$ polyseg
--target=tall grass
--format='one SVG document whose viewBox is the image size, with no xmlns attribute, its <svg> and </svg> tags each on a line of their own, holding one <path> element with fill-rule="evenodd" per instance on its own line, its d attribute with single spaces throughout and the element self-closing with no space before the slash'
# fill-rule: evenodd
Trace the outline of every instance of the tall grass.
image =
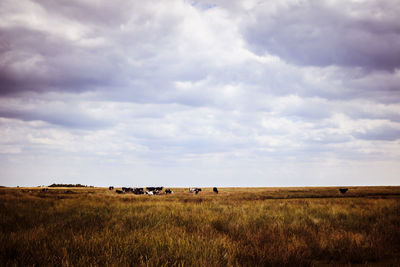
<svg viewBox="0 0 400 267">
<path fill-rule="evenodd" d="M 208 190 L 195 196 L 178 189 L 176 195 L 149 196 L 119 195 L 104 189 L 74 189 L 73 193 L 67 194 L 61 189 L 53 189 L 46 192 L 35 190 L 0 189 L 0 264 L 7 266 L 55 266 L 109 265 L 122 266 L 130 265 L 163 266 L 309 266 L 315 265 L 378 264 L 400 265 L 400 208 L 399 187 L 389 188 L 360 188 L 352 190 L 344 197 L 331 188 L 275 189 L 221 189 L 217 196 Z"/>
</svg>

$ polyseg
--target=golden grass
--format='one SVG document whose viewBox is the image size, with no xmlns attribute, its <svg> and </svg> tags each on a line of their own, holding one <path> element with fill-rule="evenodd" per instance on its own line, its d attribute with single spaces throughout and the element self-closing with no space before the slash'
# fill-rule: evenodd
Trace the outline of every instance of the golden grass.
<svg viewBox="0 0 400 267">
<path fill-rule="evenodd" d="M 306 188 L 219 188 L 220 194 L 215 195 L 209 187 L 197 195 L 192 195 L 183 188 L 174 188 L 175 195 L 148 196 L 128 194 L 120 195 L 103 188 L 52 188 L 42 193 L 40 188 L 0 188 L 0 264 L 6 266 L 70 266 L 102 265 L 123 266 L 276 266 L 350 265 L 357 264 L 380 265 L 400 265 L 400 187 L 350 187 L 349 192 L 343 195 L 334 187 Z"/>
</svg>

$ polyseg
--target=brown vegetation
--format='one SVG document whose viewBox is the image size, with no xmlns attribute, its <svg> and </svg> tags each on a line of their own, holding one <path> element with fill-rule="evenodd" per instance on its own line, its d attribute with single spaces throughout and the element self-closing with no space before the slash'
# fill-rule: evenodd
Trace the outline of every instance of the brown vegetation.
<svg viewBox="0 0 400 267">
<path fill-rule="evenodd" d="M 400 265 L 400 187 L 349 187 L 347 194 L 341 194 L 337 188 L 219 188 L 219 194 L 214 194 L 212 188 L 207 188 L 195 196 L 184 189 L 173 188 L 175 194 L 154 196 L 126 194 L 120 195 L 105 188 L 68 189 L 52 188 L 46 191 L 34 188 L 0 189 L 0 263 L 5 266 L 104 265 L 124 266 L 129 265 L 174 266 L 292 266 L 365 264 Z"/>
</svg>

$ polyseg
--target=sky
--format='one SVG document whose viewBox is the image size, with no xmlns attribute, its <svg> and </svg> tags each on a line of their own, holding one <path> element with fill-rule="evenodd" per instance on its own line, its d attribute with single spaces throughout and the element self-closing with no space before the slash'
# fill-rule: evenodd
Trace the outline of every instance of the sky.
<svg viewBox="0 0 400 267">
<path fill-rule="evenodd" d="M 155 1 L 95 0 L 1 0 L 0 5 L 0 186 L 35 186 L 56 183 L 78 183 L 97 186 L 266 186 L 400 185 L 400 19 L 400 6 L 397 0 L 336 0 L 332 1 L 282 0 L 269 1 L 237 0 L 196 1 L 182 0 Z"/>
</svg>

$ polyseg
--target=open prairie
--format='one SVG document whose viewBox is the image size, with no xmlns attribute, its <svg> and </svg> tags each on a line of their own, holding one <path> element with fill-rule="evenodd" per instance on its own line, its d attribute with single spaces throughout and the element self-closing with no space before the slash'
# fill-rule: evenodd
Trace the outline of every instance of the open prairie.
<svg viewBox="0 0 400 267">
<path fill-rule="evenodd" d="M 89 265 L 138 266 L 286 266 L 357 265 L 400 266 L 400 187 L 350 187 L 347 193 L 341 194 L 337 187 L 291 188 L 219 188 L 219 194 L 214 194 L 210 187 L 195 195 L 182 188 L 173 188 L 174 195 L 149 195 L 118 194 L 105 188 L 51 188 L 44 192 L 41 188 L 0 188 L 0 265 L 5 266 L 84 266 Z"/>
</svg>

